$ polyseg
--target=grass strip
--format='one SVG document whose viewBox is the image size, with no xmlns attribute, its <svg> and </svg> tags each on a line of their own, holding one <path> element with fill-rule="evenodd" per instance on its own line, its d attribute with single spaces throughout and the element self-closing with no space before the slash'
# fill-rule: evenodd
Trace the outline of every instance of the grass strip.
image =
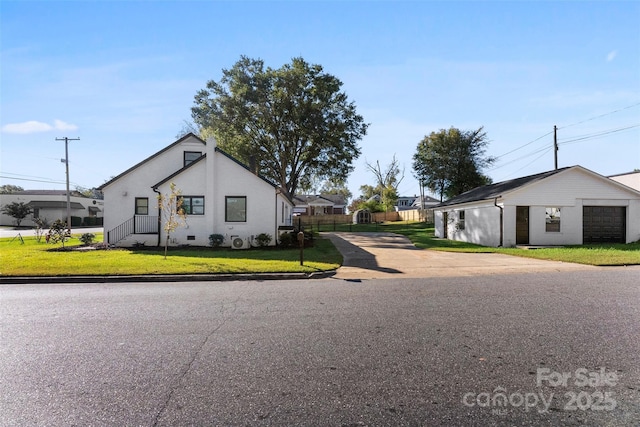
<svg viewBox="0 0 640 427">
<path fill-rule="evenodd" d="M 304 249 L 304 265 L 300 266 L 298 249 L 269 248 L 241 250 L 202 248 L 171 248 L 166 259 L 162 248 L 91 250 L 84 251 L 72 250 L 57 250 L 60 246 L 37 242 L 35 237 L 24 237 L 24 245 L 18 240 L 8 238 L 0 239 L 0 276 L 11 276 L 132 275 L 223 273 L 227 274 L 244 273 L 308 273 L 333 270 L 342 264 L 342 256 L 329 241 L 315 238 L 314 247 Z M 80 245 L 76 238 L 72 238 L 65 246 L 69 249 Z M 97 240 L 101 240 L 103 235 L 97 235 Z"/>
<path fill-rule="evenodd" d="M 534 249 L 506 248 L 496 248 L 477 245 L 465 242 L 436 238 L 433 226 L 415 222 L 395 222 L 380 224 L 379 231 L 387 231 L 405 235 L 419 248 L 444 251 L 474 253 L 496 253 L 547 260 L 585 264 L 597 266 L 609 266 L 640 265 L 640 242 L 625 244 L 614 243 L 558 247 Z"/>
</svg>

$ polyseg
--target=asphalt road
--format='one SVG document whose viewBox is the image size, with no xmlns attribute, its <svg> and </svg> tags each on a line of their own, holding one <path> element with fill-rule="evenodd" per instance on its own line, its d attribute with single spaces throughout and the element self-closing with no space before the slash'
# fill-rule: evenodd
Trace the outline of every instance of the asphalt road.
<svg viewBox="0 0 640 427">
<path fill-rule="evenodd" d="M 333 279 L 303 281 L 21 285 L 0 285 L 0 425 L 115 425 L 120 426 L 231 425 L 378 426 L 559 425 L 640 426 L 640 283 L 637 270 L 616 268 L 611 270 L 418 279 L 353 281 Z"/>
</svg>

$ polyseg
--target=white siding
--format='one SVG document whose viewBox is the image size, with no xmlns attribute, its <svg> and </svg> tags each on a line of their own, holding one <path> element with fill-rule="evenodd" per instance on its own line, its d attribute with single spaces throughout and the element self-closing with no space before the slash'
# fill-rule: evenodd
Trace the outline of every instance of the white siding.
<svg viewBox="0 0 640 427">
<path fill-rule="evenodd" d="M 135 197 L 145 197 L 149 199 L 149 216 L 157 216 L 157 195 L 151 187 L 165 178 L 172 173 L 177 171 L 183 167 L 184 158 L 183 153 L 187 151 L 197 151 L 204 152 L 206 146 L 194 138 L 187 138 L 186 140 L 157 155 L 103 188 L 105 207 L 104 221 L 105 239 L 106 241 L 108 231 L 113 229 L 128 220 L 135 216 Z"/>
<path fill-rule="evenodd" d="M 290 223 L 292 205 L 288 200 L 277 193 L 276 188 L 220 152 L 215 151 L 215 140 L 209 140 L 206 145 L 194 138 L 189 138 L 150 159 L 104 188 L 105 202 L 109 211 L 105 218 L 105 236 L 108 231 L 134 217 L 136 197 L 149 197 L 149 216 L 158 216 L 157 195 L 151 187 L 183 167 L 183 151 L 200 151 L 206 153 L 206 157 L 161 185 L 158 189 L 164 195 L 170 194 L 170 184 L 174 183 L 183 196 L 204 196 L 204 215 L 188 215 L 185 226 L 178 227 L 170 236 L 170 245 L 188 244 L 195 246 L 208 246 L 210 234 L 220 234 L 225 237 L 224 246 L 230 246 L 232 237 L 239 236 L 249 242 L 258 234 L 265 233 L 272 235 L 272 244 L 276 243 L 278 226 Z M 225 222 L 226 196 L 246 197 L 246 222 Z M 150 245 L 157 244 L 158 236 L 136 234 L 120 244 L 125 246 L 140 242 Z M 165 231 L 161 230 L 160 242 L 165 242 Z"/>
<path fill-rule="evenodd" d="M 575 245 L 583 243 L 583 206 L 625 206 L 627 214 L 626 243 L 640 240 L 640 194 L 628 188 L 621 186 L 606 178 L 579 167 L 575 167 L 558 173 L 538 182 L 526 185 L 498 199 L 498 204 L 503 206 L 503 247 L 516 246 L 516 206 L 529 206 L 529 245 Z M 435 235 L 440 238 L 444 235 L 443 212 L 448 212 L 449 222 L 447 230 L 449 239 L 471 242 L 487 246 L 498 246 L 500 237 L 499 216 L 500 210 L 493 205 L 493 201 L 478 202 L 435 209 Z M 545 214 L 547 206 L 561 208 L 560 232 L 546 232 Z M 465 229 L 461 230 L 456 227 L 460 210 L 465 209 Z"/>
<path fill-rule="evenodd" d="M 499 246 L 500 242 L 500 209 L 490 202 L 479 202 L 481 203 L 455 206 L 437 209 L 434 213 L 435 231 L 435 237 L 444 237 L 444 227 L 447 226 L 447 237 L 452 240 L 462 241 L 487 246 Z M 460 214 L 461 210 L 465 212 L 464 228 L 461 228 Z M 444 213 L 446 211 L 448 218 L 447 224 L 443 223 Z"/>
</svg>

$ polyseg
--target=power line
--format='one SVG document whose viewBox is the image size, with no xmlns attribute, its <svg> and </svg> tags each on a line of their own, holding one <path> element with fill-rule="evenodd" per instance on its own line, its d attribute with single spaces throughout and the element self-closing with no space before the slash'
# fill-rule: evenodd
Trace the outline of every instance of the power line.
<svg viewBox="0 0 640 427">
<path fill-rule="evenodd" d="M 505 176 L 502 180 L 511 176 L 524 169 L 538 160 L 548 153 L 549 151 L 553 149 L 553 147 L 546 147 L 540 155 L 530 162 L 518 169 Z"/>
<path fill-rule="evenodd" d="M 534 155 L 540 153 L 540 152 L 550 150 L 548 149 L 552 148 L 547 145 L 546 145 L 531 152 L 515 159 L 513 159 L 498 166 L 488 169 L 488 171 L 492 171 L 503 167 Z"/>
<path fill-rule="evenodd" d="M 638 106 L 640 106 L 640 102 L 639 102 L 626 107 L 625 107 L 596 116 L 571 124 L 560 127 L 558 127 L 558 129 L 562 129 L 568 127 L 574 126 L 580 124 L 590 121 L 595 120 L 599 118 L 629 109 Z"/>
<path fill-rule="evenodd" d="M 595 133 L 574 137 L 574 139 L 570 139 L 560 142 L 559 145 L 561 145 L 578 142 L 590 139 L 592 139 L 611 134 L 631 129 L 635 128 L 640 126 L 640 124 L 635 124 L 628 126 L 624 127 Z"/>
<path fill-rule="evenodd" d="M 553 132 L 549 132 L 531 141 L 508 152 L 496 157 L 496 159 L 502 158 L 503 157 L 529 145 L 540 140 L 541 139 L 551 134 Z"/>
</svg>

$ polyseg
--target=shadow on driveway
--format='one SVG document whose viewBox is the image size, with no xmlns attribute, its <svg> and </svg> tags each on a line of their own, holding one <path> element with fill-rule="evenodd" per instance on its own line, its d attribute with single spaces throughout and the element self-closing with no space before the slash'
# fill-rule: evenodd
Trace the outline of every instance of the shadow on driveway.
<svg viewBox="0 0 640 427">
<path fill-rule="evenodd" d="M 348 241 L 338 234 L 328 233 L 326 235 L 333 243 L 343 256 L 343 267 L 352 267 L 392 274 L 401 274 L 402 271 L 392 268 L 380 266 L 378 263 L 375 255 Z M 398 246 L 382 242 L 378 245 L 374 245 L 379 248 L 398 248 Z"/>
</svg>

